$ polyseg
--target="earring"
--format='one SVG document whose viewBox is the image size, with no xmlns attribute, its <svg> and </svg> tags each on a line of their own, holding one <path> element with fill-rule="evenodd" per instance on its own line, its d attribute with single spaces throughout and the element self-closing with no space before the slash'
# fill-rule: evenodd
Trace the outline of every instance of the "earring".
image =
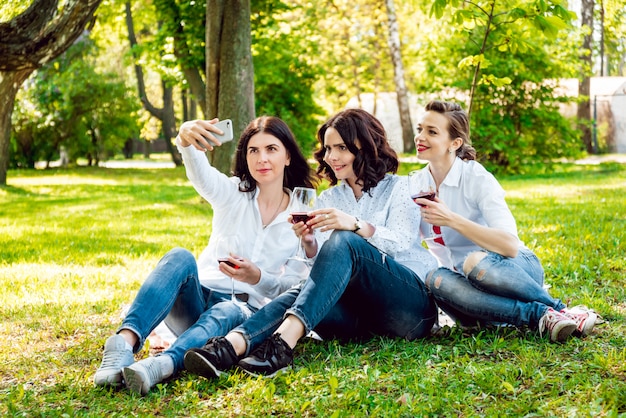
<svg viewBox="0 0 626 418">
<path fill-rule="evenodd" d="M 452 155 L 453 151 L 451 148 L 448 150 L 450 155 L 451 153 Z"/>
</svg>

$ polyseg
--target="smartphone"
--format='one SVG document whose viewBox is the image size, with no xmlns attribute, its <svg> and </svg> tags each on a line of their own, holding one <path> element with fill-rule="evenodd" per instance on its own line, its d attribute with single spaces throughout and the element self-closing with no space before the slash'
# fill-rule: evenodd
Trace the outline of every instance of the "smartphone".
<svg viewBox="0 0 626 418">
<path fill-rule="evenodd" d="M 219 135 L 215 133 L 211 134 L 223 144 L 230 141 L 234 139 L 233 132 L 232 122 L 229 118 L 224 120 L 220 121 L 214 125 L 216 127 L 225 133 L 223 135 Z M 213 145 L 215 145 L 209 138 L 204 138 Z"/>
</svg>

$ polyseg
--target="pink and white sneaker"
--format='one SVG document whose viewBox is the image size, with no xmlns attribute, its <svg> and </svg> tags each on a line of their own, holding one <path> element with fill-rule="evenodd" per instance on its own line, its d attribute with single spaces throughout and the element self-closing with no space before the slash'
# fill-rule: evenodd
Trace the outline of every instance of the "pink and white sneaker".
<svg viewBox="0 0 626 418">
<path fill-rule="evenodd" d="M 539 321 L 538 328 L 541 336 L 542 334 L 547 333 L 551 341 L 556 342 L 563 342 L 576 330 L 577 326 L 576 322 L 560 312 L 553 309 L 554 308 L 549 307 Z"/>
<path fill-rule="evenodd" d="M 577 326 L 576 330 L 574 332 L 575 335 L 584 336 L 582 337 L 589 335 L 598 321 L 599 316 L 592 310 L 583 305 L 579 305 L 571 308 L 565 308 L 559 312 L 561 313 L 575 322 Z"/>
</svg>

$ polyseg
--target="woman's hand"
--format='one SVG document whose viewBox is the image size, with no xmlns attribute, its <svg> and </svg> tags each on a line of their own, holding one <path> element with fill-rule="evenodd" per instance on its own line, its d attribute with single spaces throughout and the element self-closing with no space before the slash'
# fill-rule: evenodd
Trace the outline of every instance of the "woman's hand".
<svg viewBox="0 0 626 418">
<path fill-rule="evenodd" d="M 197 120 L 187 121 L 182 124 L 179 131 L 178 136 L 183 147 L 193 146 L 200 151 L 213 150 L 214 146 L 221 146 L 221 142 L 213 135 L 213 133 L 221 135 L 221 134 L 225 133 L 214 125 L 220 120 L 217 117 L 209 121 L 205 120 Z"/>
<path fill-rule="evenodd" d="M 260 269 L 252 262 L 236 255 L 230 255 L 227 260 L 234 266 L 232 266 L 224 262 L 219 263 L 218 267 L 221 272 L 235 280 L 252 285 L 256 284 L 260 281 L 261 273 Z"/>
<path fill-rule="evenodd" d="M 296 222 L 292 228 L 299 239 L 305 251 L 306 255 L 310 258 L 314 256 L 317 252 L 317 241 L 314 234 L 313 228 L 308 225 L 309 221 L 307 222 Z M 293 223 L 293 218 L 291 215 L 287 218 L 289 222 Z"/>
<path fill-rule="evenodd" d="M 449 226 L 453 224 L 456 214 L 449 209 L 446 204 L 437 197 L 433 201 L 423 198 L 415 199 L 415 202 L 421 206 L 420 211 L 422 219 L 428 223 L 437 226 Z"/>
<path fill-rule="evenodd" d="M 426 205 L 420 208 L 422 219 L 428 223 L 437 226 L 445 226 L 453 229 L 479 246 L 489 251 L 495 252 L 507 257 L 516 257 L 519 245 L 519 239 L 515 236 L 503 230 L 481 225 L 453 212 L 437 196 L 434 201 L 429 201 L 425 199 L 416 199 L 416 203 Z"/>
<path fill-rule="evenodd" d="M 298 222 L 294 223 L 292 229 L 294 230 L 295 234 L 298 238 L 302 238 L 302 242 L 311 242 L 315 239 L 314 235 L 313 230 L 308 224 L 310 221 L 305 222 Z M 290 215 L 287 220 L 291 223 L 293 223 L 293 217 Z M 314 215 L 310 215 L 311 217 Z"/>
<path fill-rule="evenodd" d="M 322 208 L 308 213 L 315 218 L 307 222 L 308 226 L 314 229 L 320 227 L 320 231 L 337 230 L 346 230 L 351 231 L 355 229 L 356 217 L 334 208 Z"/>
</svg>

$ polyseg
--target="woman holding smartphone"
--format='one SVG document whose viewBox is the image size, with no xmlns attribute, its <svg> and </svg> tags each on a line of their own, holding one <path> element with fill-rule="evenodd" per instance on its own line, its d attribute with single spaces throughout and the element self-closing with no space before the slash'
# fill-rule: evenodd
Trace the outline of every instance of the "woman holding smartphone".
<svg viewBox="0 0 626 418">
<path fill-rule="evenodd" d="M 271 376 L 289 366 L 293 358 L 293 349 L 299 340 L 313 329 L 324 339 L 363 340 L 378 336 L 400 337 L 411 340 L 428 336 L 437 316 L 437 309 L 423 282 L 427 272 L 436 267 L 436 261 L 421 244 L 418 233 L 420 211 L 410 198 L 406 179 L 395 174 L 399 164 L 396 154 L 388 143 L 383 125 L 374 117 L 361 109 L 347 109 L 330 118 L 318 131 L 319 151 L 314 154 L 319 164 L 318 173 L 327 176 L 332 187 L 321 193 L 317 200 L 317 208 L 309 213 L 312 219 L 294 224 L 296 235 L 302 236 L 306 255 L 314 260 L 310 275 L 301 287 L 291 289 L 278 297 L 226 336 L 210 339 L 202 349 L 192 349 L 185 356 L 185 366 L 190 371 L 206 377 L 215 377 L 236 364 L 249 373 Z"/>
<path fill-rule="evenodd" d="M 197 192 L 211 204 L 213 211 L 212 229 L 208 244 L 197 261 L 189 251 L 179 248 L 173 249 L 164 256 L 142 285 L 118 331 L 105 342 L 102 364 L 93 378 L 96 386 L 124 386 L 145 396 L 152 387 L 183 369 L 183 356 L 188 349 L 202 346 L 209 338 L 225 334 L 248 318 L 270 300 L 306 278 L 309 270 L 307 264 L 291 262 L 298 246 L 298 238 L 294 236 L 288 210 L 292 191 L 296 186 L 313 187 L 315 176 L 300 150 L 288 126 L 279 118 L 264 116 L 251 121 L 242 134 L 236 151 L 234 177 L 229 177 L 210 166 L 205 151 L 221 145 L 215 134 L 223 133 L 216 127 L 217 119 L 209 121 L 198 120 L 186 122 L 182 125 L 176 141 L 184 160 L 187 175 Z M 142 348 L 147 337 L 163 321 L 177 337 L 176 341 L 160 355 L 135 362 L 134 354 Z M 228 248 L 224 237 L 237 237 L 238 248 Z M 221 255 L 227 256 L 225 262 L 217 262 Z"/>
</svg>

